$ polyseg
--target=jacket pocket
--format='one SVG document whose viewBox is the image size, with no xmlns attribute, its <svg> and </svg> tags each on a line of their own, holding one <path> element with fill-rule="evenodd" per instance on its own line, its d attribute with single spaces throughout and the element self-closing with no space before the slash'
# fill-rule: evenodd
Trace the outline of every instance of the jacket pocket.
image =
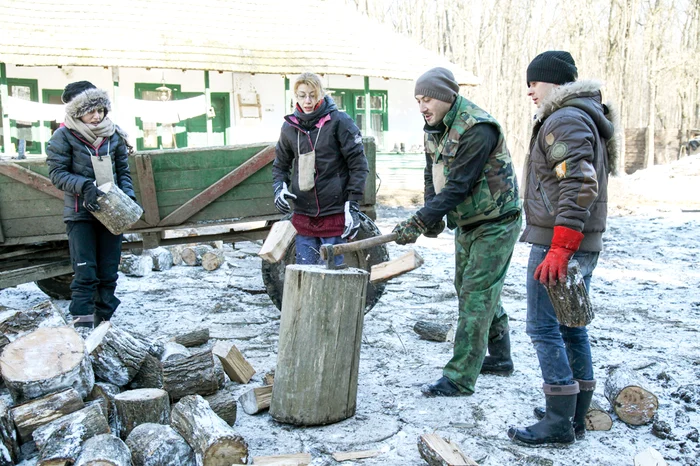
<svg viewBox="0 0 700 466">
<path fill-rule="evenodd" d="M 536 188 L 539 192 L 546 209 L 551 216 L 555 216 L 555 212 L 553 207 L 547 196 L 545 191 L 540 181 L 538 181 L 537 188 Z"/>
</svg>

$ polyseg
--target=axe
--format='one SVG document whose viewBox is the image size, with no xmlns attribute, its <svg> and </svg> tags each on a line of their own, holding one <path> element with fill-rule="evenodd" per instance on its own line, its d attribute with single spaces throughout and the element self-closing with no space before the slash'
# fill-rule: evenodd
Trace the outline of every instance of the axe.
<svg viewBox="0 0 700 466">
<path fill-rule="evenodd" d="M 396 232 L 384 235 L 376 236 L 370 238 L 337 245 L 325 244 L 321 246 L 320 253 L 321 259 L 325 260 L 328 269 L 332 269 L 347 268 L 346 263 L 339 266 L 335 266 L 335 256 L 366 249 L 393 241 L 395 241 L 397 237 Z"/>
</svg>

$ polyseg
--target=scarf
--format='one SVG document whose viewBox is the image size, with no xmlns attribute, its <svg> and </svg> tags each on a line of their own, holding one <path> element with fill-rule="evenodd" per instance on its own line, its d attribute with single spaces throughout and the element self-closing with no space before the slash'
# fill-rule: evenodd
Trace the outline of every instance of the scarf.
<svg viewBox="0 0 700 466">
<path fill-rule="evenodd" d="M 88 142 L 94 147 L 99 147 L 104 138 L 112 136 L 117 128 L 112 121 L 106 116 L 104 118 L 98 125 L 92 125 L 88 126 L 79 119 L 66 114 L 64 122 L 65 126 L 72 130 L 77 132 Z"/>
</svg>

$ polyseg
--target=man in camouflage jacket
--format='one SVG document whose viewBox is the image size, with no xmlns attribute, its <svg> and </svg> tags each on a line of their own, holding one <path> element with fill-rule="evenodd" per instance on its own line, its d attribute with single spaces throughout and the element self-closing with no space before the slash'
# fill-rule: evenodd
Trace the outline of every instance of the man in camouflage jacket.
<svg viewBox="0 0 700 466">
<path fill-rule="evenodd" d="M 459 94 L 459 86 L 451 72 L 443 68 L 434 68 L 422 75 L 416 82 L 415 95 L 426 123 L 424 128 L 426 156 L 424 206 L 415 214 L 395 227 L 398 244 L 414 243 L 421 234 L 435 238 L 446 227 L 442 217 L 447 216 L 447 226 L 455 231 L 456 264 L 455 269 L 455 285 L 459 300 L 459 312 L 453 356 L 443 370 L 443 378 L 422 387 L 425 396 L 458 396 L 473 394 L 480 371 L 509 375 L 513 369 L 510 351 L 508 318 L 501 304 L 500 295 L 521 224 L 521 206 L 515 173 L 500 125 L 493 117 Z M 488 347 L 490 356 L 485 358 Z"/>
</svg>

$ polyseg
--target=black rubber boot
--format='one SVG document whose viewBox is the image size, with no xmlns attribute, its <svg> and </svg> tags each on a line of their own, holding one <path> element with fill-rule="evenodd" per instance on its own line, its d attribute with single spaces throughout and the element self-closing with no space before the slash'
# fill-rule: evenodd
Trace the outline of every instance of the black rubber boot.
<svg viewBox="0 0 700 466">
<path fill-rule="evenodd" d="M 580 440 L 584 438 L 586 433 L 585 418 L 587 412 L 590 406 L 593 395 L 596 385 L 596 381 L 577 380 L 580 391 L 577 397 L 576 409 L 573 421 L 573 425 L 576 439 Z M 533 409 L 535 417 L 539 420 L 543 419 L 545 415 L 545 408 L 541 407 L 537 407 Z"/>
<path fill-rule="evenodd" d="M 111 320 L 109 319 L 111 318 L 106 318 L 96 313 L 94 315 L 94 327 L 97 328 L 102 322 Z"/>
<path fill-rule="evenodd" d="M 488 351 L 489 355 L 485 357 L 480 372 L 486 374 L 508 376 L 512 374 L 514 367 L 511 357 L 509 331 L 496 340 L 488 341 Z"/>
<path fill-rule="evenodd" d="M 579 391 L 578 382 L 571 385 L 553 385 L 543 384 L 546 402 L 546 412 L 544 418 L 534 425 L 523 428 L 517 428 L 511 427 L 508 431 L 508 436 L 515 442 L 528 446 L 533 446 L 547 444 L 569 444 L 575 442 L 575 436 L 572 421 L 576 410 L 577 396 Z"/>
<path fill-rule="evenodd" d="M 471 393 L 462 392 L 451 380 L 444 376 L 433 383 L 424 385 L 421 389 L 422 394 L 427 397 L 443 396 L 447 397 L 460 396 L 469 396 Z"/>
<path fill-rule="evenodd" d="M 75 328 L 88 328 L 92 329 L 94 325 L 94 315 L 73 315 L 72 317 L 75 319 L 73 324 Z"/>
</svg>

